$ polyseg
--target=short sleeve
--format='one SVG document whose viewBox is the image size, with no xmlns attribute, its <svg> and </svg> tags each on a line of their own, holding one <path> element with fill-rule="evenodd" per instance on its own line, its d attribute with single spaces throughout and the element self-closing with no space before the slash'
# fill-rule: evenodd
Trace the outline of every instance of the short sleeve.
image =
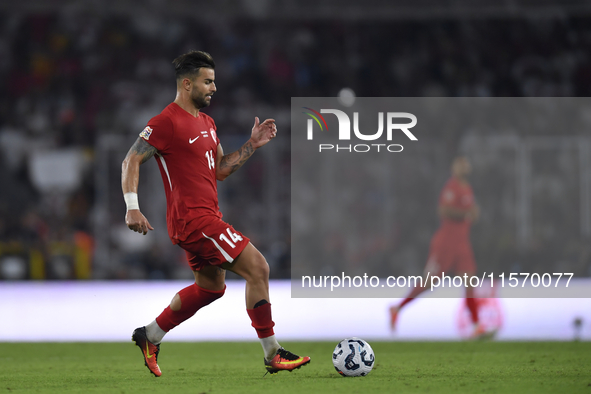
<svg viewBox="0 0 591 394">
<path fill-rule="evenodd" d="M 138 135 L 161 152 L 165 151 L 169 145 L 172 139 L 174 130 L 171 119 L 168 117 L 161 114 L 149 120 L 146 128 Z"/>
<path fill-rule="evenodd" d="M 212 135 L 216 142 L 216 146 L 220 144 L 220 141 L 217 134 L 217 128 L 214 121 L 211 117 L 209 117 L 209 121 L 211 126 L 210 130 L 210 134 Z"/>
</svg>

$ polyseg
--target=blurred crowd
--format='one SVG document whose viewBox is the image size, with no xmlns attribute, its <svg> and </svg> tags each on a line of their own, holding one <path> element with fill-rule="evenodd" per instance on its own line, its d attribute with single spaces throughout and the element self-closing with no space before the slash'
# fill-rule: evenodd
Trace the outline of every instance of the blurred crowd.
<svg viewBox="0 0 591 394">
<path fill-rule="evenodd" d="M 192 48 L 210 52 L 216 61 L 217 94 L 207 112 L 215 119 L 222 140 L 235 141 L 247 138 L 254 116 L 275 117 L 281 131 L 289 132 L 291 97 L 336 96 L 341 89 L 349 86 L 359 97 L 390 96 L 591 96 L 591 26 L 589 17 L 526 19 L 427 20 L 415 21 L 268 20 L 185 17 L 167 17 L 154 14 L 98 14 L 55 10 L 47 13 L 0 14 L 0 166 L 0 279 L 90 279 L 96 277 L 94 220 L 96 163 L 104 158 L 96 156 L 96 142 L 104 134 L 118 134 L 131 144 L 148 120 L 174 99 L 175 90 L 171 60 Z M 101 274 L 104 279 L 175 278 L 176 266 L 166 261 L 179 260 L 178 249 L 169 246 L 162 251 L 148 250 L 131 258 L 120 258 L 118 269 Z M 239 205 L 228 217 L 240 222 L 241 212 L 266 213 L 260 203 L 265 167 L 255 160 L 220 196 L 230 205 Z M 262 224 L 248 229 L 248 233 L 269 255 L 275 277 L 289 278 L 289 217 L 282 221 L 277 240 Z M 561 241 L 562 249 L 553 251 L 550 263 L 577 266 L 577 275 L 591 275 L 589 240 L 570 238 Z M 477 251 L 494 244 L 500 266 L 509 270 L 525 258 L 516 248 L 514 237 L 476 242 Z M 437 137 L 450 152 L 458 148 L 466 135 L 460 130 Z M 544 238 L 533 239 L 529 259 L 550 260 Z M 289 165 L 289 145 L 278 145 L 275 164 L 286 169 Z M 430 211 L 418 211 L 418 223 L 426 223 L 433 232 L 437 224 Z M 289 210 L 289 180 L 281 200 L 275 202 L 283 210 Z M 60 165 L 76 168 L 66 178 Z M 560 204 L 561 195 L 552 200 Z"/>
</svg>

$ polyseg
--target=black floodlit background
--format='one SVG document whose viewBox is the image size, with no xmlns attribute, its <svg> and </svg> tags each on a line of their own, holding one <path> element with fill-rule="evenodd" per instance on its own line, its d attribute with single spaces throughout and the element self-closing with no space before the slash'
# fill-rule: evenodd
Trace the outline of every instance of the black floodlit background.
<svg viewBox="0 0 591 394">
<path fill-rule="evenodd" d="M 482 214 L 471 228 L 479 279 L 486 278 L 485 288 L 490 287 L 490 279 L 494 278 L 495 297 L 585 297 L 591 295 L 591 289 L 569 280 L 589 269 L 584 251 L 591 228 L 591 144 L 585 133 L 591 127 L 591 100 L 582 98 L 431 98 L 360 98 L 348 101 L 342 98 L 293 98 L 292 106 L 292 295 L 313 297 L 396 297 L 405 295 L 409 286 L 388 286 L 384 280 L 390 276 L 421 276 L 426 263 L 430 240 L 438 226 L 437 205 L 442 186 L 451 177 L 451 162 L 456 155 L 465 155 L 473 165 L 469 178 Z M 393 129 L 389 138 L 387 113 L 403 113 L 402 117 L 392 119 L 392 124 L 409 124 L 406 113 L 416 116 L 417 124 L 409 130 L 417 140 L 412 140 L 399 129 Z M 342 111 L 350 120 L 350 140 L 339 140 L 339 122 L 331 109 Z M 381 116 L 383 131 L 376 140 L 363 140 L 355 136 L 355 115 L 358 121 L 357 131 L 366 136 L 376 134 Z M 446 147 L 446 138 L 452 135 L 460 137 L 453 150 Z M 371 287 L 367 279 L 350 284 L 354 277 L 376 277 Z M 434 296 L 457 297 L 455 292 L 437 291 Z M 313 138 L 308 137 L 308 122 L 312 122 Z M 508 280 L 512 272 L 519 282 Z M 554 273 L 572 273 L 561 277 Z M 449 277 L 458 274 L 448 270 Z"/>
<path fill-rule="evenodd" d="M 292 97 L 393 97 L 583 97 L 591 95 L 591 7 L 584 1 L 514 1 L 510 4 L 490 1 L 394 1 L 215 1 L 204 8 L 192 1 L 121 1 L 117 2 L 28 0 L 0 3 L 0 280 L 51 280 L 192 279 L 180 248 L 172 247 L 165 230 L 164 194 L 155 162 L 142 166 L 140 205 L 158 231 L 139 241 L 124 225 L 125 208 L 120 189 L 120 162 L 148 119 L 162 110 L 175 96 L 170 60 L 190 49 L 201 49 L 214 54 L 218 90 L 207 113 L 215 119 L 226 152 L 237 149 L 248 137 L 254 116 L 276 118 L 280 136 L 254 156 L 237 175 L 220 184 L 220 202 L 225 219 L 250 237 L 268 260 L 273 279 L 285 279 L 311 265 L 312 272 L 330 275 L 345 267 L 353 273 L 368 271 L 378 276 L 420 273 L 426 259 L 429 239 L 437 228 L 436 198 L 449 173 L 449 161 L 455 151 L 466 150 L 473 163 L 472 185 L 482 209 L 482 221 L 471 230 L 477 264 L 501 272 L 573 272 L 577 279 L 591 276 L 591 248 L 589 222 L 589 117 L 586 101 L 569 100 L 563 109 L 579 108 L 574 118 L 549 128 L 541 115 L 554 116 L 554 101 L 530 114 L 519 113 L 532 127 L 503 129 L 503 113 L 490 113 L 491 122 L 461 128 L 467 110 L 443 116 L 437 126 L 417 133 L 418 142 L 402 142 L 404 153 L 385 156 L 393 165 L 381 167 L 384 193 L 350 196 L 363 202 L 368 215 L 380 216 L 373 244 L 346 245 L 323 230 L 323 225 L 310 226 L 312 234 L 330 238 L 320 256 L 292 262 L 292 251 L 308 256 L 309 250 L 293 251 L 291 205 L 291 128 L 290 121 L 306 123 L 304 118 L 292 118 Z M 368 219 L 362 234 L 374 234 L 376 224 Z M 310 158 L 311 177 L 322 174 Z M 345 203 L 341 196 L 333 204 Z"/>
</svg>

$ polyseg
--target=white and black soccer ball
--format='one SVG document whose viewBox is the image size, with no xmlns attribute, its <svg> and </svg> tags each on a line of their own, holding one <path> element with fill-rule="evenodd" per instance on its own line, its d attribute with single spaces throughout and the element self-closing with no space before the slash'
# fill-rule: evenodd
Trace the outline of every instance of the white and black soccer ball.
<svg viewBox="0 0 591 394">
<path fill-rule="evenodd" d="M 342 340 L 337 346 L 336 346 L 332 356 L 333 364 L 337 372 L 343 376 L 355 377 L 358 376 L 366 376 L 373 368 L 375 361 L 375 355 L 370 345 L 365 341 L 359 338 L 353 337 Z"/>
</svg>

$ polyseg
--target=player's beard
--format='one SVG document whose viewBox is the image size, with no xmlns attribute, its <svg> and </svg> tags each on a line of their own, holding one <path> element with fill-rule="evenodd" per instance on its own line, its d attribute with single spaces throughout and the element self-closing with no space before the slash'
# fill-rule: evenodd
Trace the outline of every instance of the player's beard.
<svg viewBox="0 0 591 394">
<path fill-rule="evenodd" d="M 197 109 L 201 109 L 210 105 L 210 101 L 207 100 L 208 95 L 193 94 L 191 98 L 192 101 L 194 105 Z"/>
</svg>

